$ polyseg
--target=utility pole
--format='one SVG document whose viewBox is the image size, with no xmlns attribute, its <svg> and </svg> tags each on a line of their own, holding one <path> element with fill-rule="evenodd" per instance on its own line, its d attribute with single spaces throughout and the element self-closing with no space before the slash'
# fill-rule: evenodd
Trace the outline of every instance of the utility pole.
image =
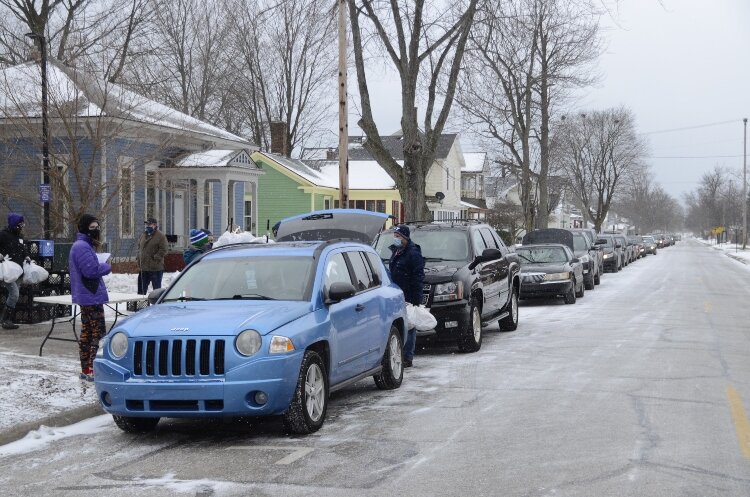
<svg viewBox="0 0 750 497">
<path fill-rule="evenodd" d="M 743 211 L 742 220 L 743 224 L 742 226 L 743 252 L 746 248 L 747 242 L 747 170 L 747 123 L 748 119 L 744 117 L 743 122 L 744 131 L 743 150 L 743 183 L 742 206 L 742 213 Z"/>
<path fill-rule="evenodd" d="M 338 44 L 339 52 L 338 69 L 339 91 L 339 193 L 339 204 L 340 208 L 348 208 L 349 187 L 348 178 L 348 115 L 347 92 L 347 32 L 346 28 L 347 0 L 338 0 Z"/>
<path fill-rule="evenodd" d="M 49 142 L 48 119 L 48 95 L 46 41 L 44 34 L 32 32 L 26 34 L 27 37 L 38 42 L 40 53 L 41 77 L 41 86 L 42 100 L 41 104 L 42 120 L 42 150 L 43 172 L 43 181 L 39 188 L 40 200 L 43 204 L 43 222 L 44 240 L 51 240 L 49 203 L 51 199 L 51 193 L 49 175 Z"/>
</svg>

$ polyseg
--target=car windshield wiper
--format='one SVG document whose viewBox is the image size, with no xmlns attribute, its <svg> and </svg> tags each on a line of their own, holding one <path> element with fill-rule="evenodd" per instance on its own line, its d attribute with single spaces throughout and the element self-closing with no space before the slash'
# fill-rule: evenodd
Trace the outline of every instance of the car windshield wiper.
<svg viewBox="0 0 750 497">
<path fill-rule="evenodd" d="M 438 261 L 447 260 L 439 257 L 424 257 L 424 260 L 427 261 Z"/>
<path fill-rule="evenodd" d="M 265 295 L 257 294 L 236 294 L 231 297 L 215 299 L 218 300 L 278 300 L 276 299 Z"/>
<path fill-rule="evenodd" d="M 533 263 L 537 261 L 533 260 L 533 258 L 530 258 L 523 255 L 519 253 L 517 255 L 521 258 L 527 261 L 528 262 Z"/>
<path fill-rule="evenodd" d="M 179 296 L 181 297 L 170 299 L 166 299 L 161 302 L 171 302 L 178 301 L 182 302 L 187 301 L 204 301 L 207 299 L 203 298 L 193 297 L 183 296 Z"/>
</svg>

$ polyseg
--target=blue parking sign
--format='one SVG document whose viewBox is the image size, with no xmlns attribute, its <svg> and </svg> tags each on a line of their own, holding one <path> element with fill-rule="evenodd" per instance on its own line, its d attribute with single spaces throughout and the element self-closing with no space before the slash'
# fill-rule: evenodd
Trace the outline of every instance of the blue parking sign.
<svg viewBox="0 0 750 497">
<path fill-rule="evenodd" d="M 45 203 L 49 203 L 51 200 L 51 184 L 39 184 L 39 194 L 40 202 Z"/>
</svg>

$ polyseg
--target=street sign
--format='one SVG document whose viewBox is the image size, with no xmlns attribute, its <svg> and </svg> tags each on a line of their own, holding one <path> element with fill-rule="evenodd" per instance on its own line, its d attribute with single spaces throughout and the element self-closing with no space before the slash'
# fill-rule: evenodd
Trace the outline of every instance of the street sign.
<svg viewBox="0 0 750 497">
<path fill-rule="evenodd" d="M 722 226 L 717 226 L 719 227 L 713 227 L 711 231 L 713 235 L 718 235 L 724 232 L 725 230 L 726 229 Z"/>
<path fill-rule="evenodd" d="M 45 203 L 49 203 L 51 200 L 51 184 L 39 184 L 39 196 L 40 202 Z"/>
</svg>

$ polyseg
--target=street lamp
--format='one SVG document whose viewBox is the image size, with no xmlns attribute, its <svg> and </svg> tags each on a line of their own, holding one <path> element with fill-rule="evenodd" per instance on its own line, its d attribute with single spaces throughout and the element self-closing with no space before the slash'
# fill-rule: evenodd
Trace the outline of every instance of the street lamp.
<svg viewBox="0 0 750 497">
<path fill-rule="evenodd" d="M 46 43 L 45 35 L 33 32 L 31 33 L 25 33 L 27 37 L 38 42 L 40 53 L 41 75 L 42 105 L 42 144 L 43 166 L 43 182 L 40 186 L 40 199 L 43 203 L 43 221 L 44 239 L 47 240 L 51 239 L 50 226 L 50 217 L 49 204 L 51 193 L 49 183 L 49 143 L 48 120 L 48 101 L 47 68 Z"/>
</svg>

